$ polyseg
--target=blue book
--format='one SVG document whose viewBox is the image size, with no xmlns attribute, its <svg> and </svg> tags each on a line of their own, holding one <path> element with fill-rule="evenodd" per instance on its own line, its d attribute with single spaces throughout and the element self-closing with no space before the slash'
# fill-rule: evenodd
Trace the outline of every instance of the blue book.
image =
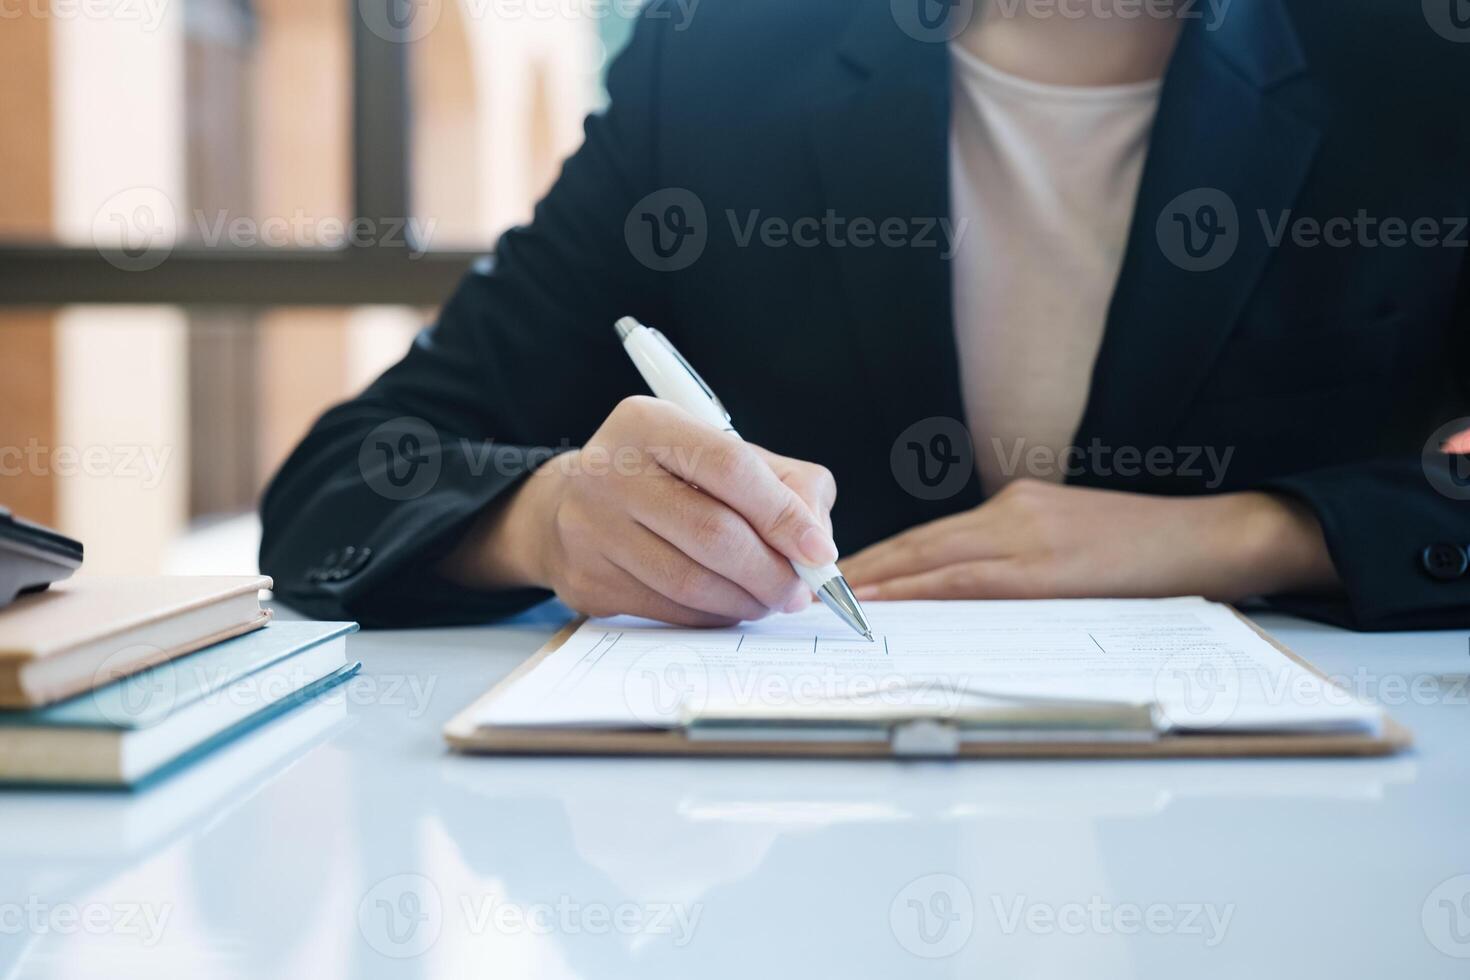
<svg viewBox="0 0 1470 980">
<path fill-rule="evenodd" d="M 279 622 L 154 667 L 66 701 L 38 709 L 0 712 L 0 783 L 134 786 L 187 763 L 344 681 L 361 667 L 347 660 L 346 637 L 357 629 L 356 623 Z"/>
</svg>

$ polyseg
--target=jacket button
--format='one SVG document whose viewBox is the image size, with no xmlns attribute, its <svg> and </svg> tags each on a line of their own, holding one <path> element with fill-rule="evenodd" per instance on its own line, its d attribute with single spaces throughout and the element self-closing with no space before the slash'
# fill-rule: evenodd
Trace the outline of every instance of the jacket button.
<svg viewBox="0 0 1470 980">
<path fill-rule="evenodd" d="M 1427 574 L 1433 579 L 1446 582 L 1462 578 L 1470 568 L 1470 554 L 1461 546 L 1449 543 L 1438 543 L 1425 548 L 1421 554 L 1421 564 Z"/>
</svg>

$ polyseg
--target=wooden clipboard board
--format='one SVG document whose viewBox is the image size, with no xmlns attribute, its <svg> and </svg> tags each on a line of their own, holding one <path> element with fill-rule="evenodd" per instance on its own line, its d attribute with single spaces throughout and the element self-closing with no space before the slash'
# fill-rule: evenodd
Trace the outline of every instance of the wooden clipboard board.
<svg viewBox="0 0 1470 980">
<path fill-rule="evenodd" d="M 887 741 L 722 741 L 689 739 L 679 730 L 614 731 L 532 728 L 480 728 L 474 721 L 487 706 L 569 639 L 584 620 L 578 619 L 566 625 L 514 671 L 452 719 L 442 731 L 451 749 L 460 753 L 490 755 L 634 756 L 896 758 Z M 1148 742 L 1043 741 L 971 742 L 959 746 L 957 758 L 1116 758 L 1299 757 L 1364 757 L 1396 754 L 1412 747 L 1412 732 L 1388 717 L 1379 735 L 1345 734 L 1260 735 L 1216 734 L 1165 735 Z M 1242 621 L 1280 652 L 1325 681 L 1327 676 L 1276 640 L 1247 617 L 1232 609 Z"/>
</svg>

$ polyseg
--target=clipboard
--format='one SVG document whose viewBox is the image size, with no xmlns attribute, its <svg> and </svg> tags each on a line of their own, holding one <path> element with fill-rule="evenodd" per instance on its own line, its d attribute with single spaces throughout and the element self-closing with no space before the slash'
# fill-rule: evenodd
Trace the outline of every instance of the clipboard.
<svg viewBox="0 0 1470 980">
<path fill-rule="evenodd" d="M 893 731 L 888 739 L 799 741 L 764 739 L 693 739 L 682 729 L 619 730 L 513 727 L 483 728 L 475 723 L 482 711 L 570 638 L 585 619 L 579 618 L 567 624 L 522 664 L 452 719 L 442 731 L 451 751 L 473 755 L 552 756 L 772 757 L 784 758 L 883 759 L 925 758 L 1056 759 L 1219 758 L 1238 757 L 1371 757 L 1397 754 L 1412 747 L 1412 732 L 1387 715 L 1379 733 L 1164 734 L 1146 741 L 1051 738 L 971 741 L 936 739 L 932 731 L 910 729 Z M 1276 650 L 1330 684 L 1328 677 L 1232 607 L 1232 612 Z"/>
</svg>

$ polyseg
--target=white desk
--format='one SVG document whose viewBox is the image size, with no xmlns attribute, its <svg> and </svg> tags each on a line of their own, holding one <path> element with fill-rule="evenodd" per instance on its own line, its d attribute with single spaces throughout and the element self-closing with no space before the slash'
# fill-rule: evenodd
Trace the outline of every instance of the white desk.
<svg viewBox="0 0 1470 980">
<path fill-rule="evenodd" d="M 1378 691 L 1419 739 L 1415 753 L 1383 760 L 1027 763 L 723 762 L 458 758 L 445 753 L 440 725 L 538 646 L 557 623 L 552 609 L 505 627 L 356 636 L 349 648 L 367 667 L 336 711 L 311 718 L 328 729 L 264 764 L 242 743 L 144 794 L 10 793 L 0 795 L 0 977 L 594 977 L 1123 977 L 1464 977 L 1470 974 L 1470 876 L 1470 853 L 1470 662 L 1464 633 L 1353 635 L 1273 616 L 1261 622 L 1321 667 Z M 243 790 L 230 782 L 254 766 Z"/>
</svg>

